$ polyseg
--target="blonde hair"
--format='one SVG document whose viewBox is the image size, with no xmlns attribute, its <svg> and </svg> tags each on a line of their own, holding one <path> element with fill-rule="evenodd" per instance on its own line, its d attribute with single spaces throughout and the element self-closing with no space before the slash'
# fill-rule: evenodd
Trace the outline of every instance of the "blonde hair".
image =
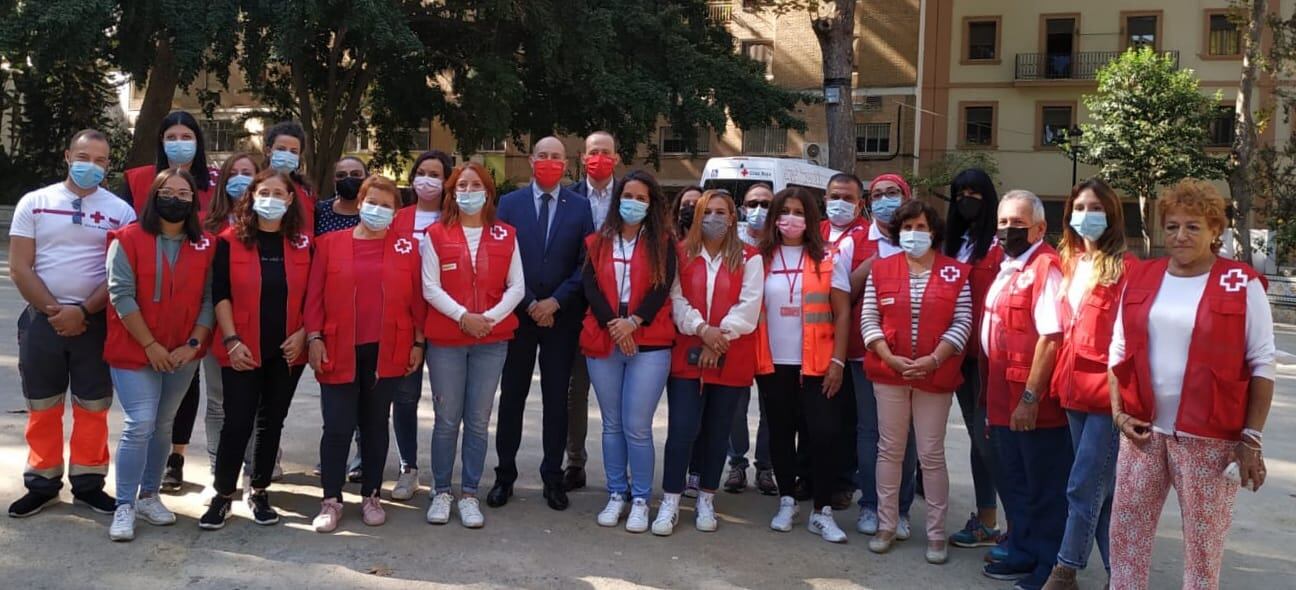
<svg viewBox="0 0 1296 590">
<path fill-rule="evenodd" d="M 1209 226 L 1215 230 L 1218 236 L 1229 226 L 1226 211 L 1227 203 L 1214 186 L 1206 181 L 1195 179 L 1184 179 L 1164 190 L 1159 196 L 1157 204 L 1158 219 L 1164 220 L 1171 212 L 1181 212 L 1205 218 Z"/>
<path fill-rule="evenodd" d="M 743 247 L 737 235 L 736 206 L 732 196 L 727 191 L 706 190 L 695 205 L 693 222 L 686 233 L 683 242 L 683 249 L 687 259 L 681 263 L 681 267 L 689 261 L 700 255 L 703 245 L 703 238 L 701 230 L 702 222 L 707 206 L 712 199 L 721 199 L 728 205 L 731 217 L 735 222 L 730 224 L 722 241 L 721 248 L 721 255 L 725 265 L 731 272 L 737 269 L 743 264 Z"/>
</svg>

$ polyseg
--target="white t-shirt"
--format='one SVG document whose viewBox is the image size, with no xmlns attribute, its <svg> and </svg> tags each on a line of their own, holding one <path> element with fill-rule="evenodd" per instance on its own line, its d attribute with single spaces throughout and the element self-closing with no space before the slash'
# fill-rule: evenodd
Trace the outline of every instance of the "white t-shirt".
<svg viewBox="0 0 1296 590">
<path fill-rule="evenodd" d="M 1091 259 L 1087 257 L 1078 259 L 1073 269 L 1073 274 L 1067 287 L 1067 291 L 1066 295 L 1068 304 L 1073 313 L 1077 310 L 1083 301 L 1093 274 L 1093 263 Z"/>
<path fill-rule="evenodd" d="M 107 233 L 134 222 L 136 215 L 131 205 L 102 187 L 80 199 L 61 182 L 31 192 L 23 196 L 16 207 L 10 229 L 10 237 L 32 238 L 35 242 L 34 270 L 49 291 L 61 304 L 83 303 L 106 279 Z"/>
<path fill-rule="evenodd" d="M 753 255 L 744 265 L 739 299 L 719 322 L 719 327 L 730 341 L 754 331 L 758 322 L 765 277 L 762 257 Z M 706 323 L 702 311 L 693 307 L 683 295 L 678 273 L 671 289 L 672 317 L 681 334 L 695 336 Z M 723 256 L 711 257 L 704 247 L 698 254 L 707 269 L 706 302 L 713 301 L 716 278 L 724 262 Z"/>
<path fill-rule="evenodd" d="M 430 240 L 424 240 L 420 247 L 423 295 L 426 301 L 436 310 L 457 322 L 468 310 L 441 287 L 441 262 Z M 501 321 L 514 310 L 525 294 L 523 267 L 515 235 L 508 238 L 514 241 L 513 254 L 508 271 L 505 291 L 500 302 L 490 309 L 483 312 L 484 316 L 495 322 Z M 475 270 L 478 249 L 482 238 L 482 227 L 463 227 L 464 233 L 468 245 L 470 261 Z M 460 271 L 467 272 L 467 268 Z"/>
<path fill-rule="evenodd" d="M 1210 275 L 1206 273 L 1195 277 L 1176 277 L 1167 272 L 1149 311 L 1148 326 L 1148 358 L 1155 402 L 1153 430 L 1163 434 L 1174 434 L 1186 366 L 1198 309 Z M 1246 335 L 1246 360 L 1254 376 L 1273 380 L 1275 376 L 1275 350 L 1272 314 L 1267 297 L 1258 279 L 1247 284 Z M 1114 366 L 1125 359 L 1125 339 L 1122 310 L 1118 312 L 1109 351 L 1109 366 Z"/>
<path fill-rule="evenodd" d="M 434 223 L 440 218 L 440 211 L 427 211 L 415 210 L 414 230 L 415 236 L 421 243 L 426 234 L 425 231 L 427 227 Z"/>
<path fill-rule="evenodd" d="M 900 253 L 904 251 L 892 243 L 890 239 L 882 233 L 876 223 L 869 223 L 869 234 L 868 239 L 877 244 L 878 258 L 883 259 Z"/>
<path fill-rule="evenodd" d="M 619 294 L 619 302 L 628 304 L 631 298 L 632 288 L 630 277 L 630 263 L 637 245 L 638 233 L 632 240 L 624 240 L 620 235 L 612 242 L 613 254 L 613 270 Z"/>
<path fill-rule="evenodd" d="M 993 312 L 1000 294 L 1010 280 L 1017 280 L 1026 262 L 1043 243 L 1042 240 L 1016 258 L 1007 258 L 1003 261 L 998 275 L 988 290 L 980 333 L 982 350 L 990 350 L 990 335 L 993 330 L 998 330 L 1002 322 Z M 1057 334 L 1062 331 L 1058 307 L 1058 295 L 1063 277 L 1058 269 L 1052 268 L 1045 279 L 1043 290 L 1036 302 L 1032 313 L 1037 333 L 1042 336 Z"/>
<path fill-rule="evenodd" d="M 802 275 L 804 246 L 781 246 L 770 259 L 770 271 L 765 280 L 765 305 L 767 328 L 772 359 L 775 364 L 800 365 L 802 361 L 802 336 L 801 297 L 803 285 Z M 838 260 L 834 261 L 831 282 L 831 289 L 850 292 L 849 273 L 849 256 L 839 255 Z M 784 308 L 797 310 L 794 315 L 785 314 Z"/>
</svg>

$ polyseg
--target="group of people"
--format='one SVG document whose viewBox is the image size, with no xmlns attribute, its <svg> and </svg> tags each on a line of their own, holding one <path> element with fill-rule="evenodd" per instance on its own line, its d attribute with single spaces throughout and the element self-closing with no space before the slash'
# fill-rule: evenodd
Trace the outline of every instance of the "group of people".
<svg viewBox="0 0 1296 590">
<path fill-rule="evenodd" d="M 110 163 L 107 137 L 90 129 L 74 135 L 67 148 L 68 178 L 22 197 L 11 228 L 11 275 L 28 305 L 19 320 L 20 370 L 29 411 L 27 493 L 9 507 L 10 517 L 28 517 L 57 502 L 66 470 L 75 500 L 112 517 L 110 539 L 131 540 L 137 518 L 158 526 L 176 522 L 159 495 L 183 481 L 184 452 L 203 388 L 212 482 L 200 528 L 223 528 L 239 488 L 256 524 L 279 522 L 267 490 L 277 477 L 281 431 L 306 364 L 320 384 L 322 423 L 318 468 L 323 494 L 314 530 L 334 532 L 343 518 L 342 491 L 348 480 L 359 482 L 362 522 L 375 527 L 387 519 L 380 498 L 392 424 L 401 465 L 390 499 L 407 502 L 419 489 L 417 414 L 425 364 L 434 408 L 428 523 L 483 527 L 479 495 L 497 389 L 496 470 L 485 504 L 503 507 L 515 493 L 525 405 L 537 363 L 543 408 L 541 477 L 546 505 L 564 511 L 570 491 L 584 486 L 589 388 L 598 400 L 607 500 L 597 525 L 672 535 L 686 496 L 695 498 L 695 527 L 717 530 L 716 491 L 747 488 L 748 404 L 755 384 L 761 411 L 755 454 L 757 488 L 778 498 L 770 529 L 792 531 L 804 501 L 812 502 L 807 528 L 831 543 L 848 539 L 834 517 L 860 492 L 857 529 L 878 554 L 911 537 L 909 514 L 916 495 L 925 500 L 926 561 L 944 564 L 948 545 L 990 548 L 983 574 L 1029 589 L 1074 589 L 1096 543 L 1113 588 L 1146 588 L 1158 516 L 1171 486 L 1178 492 L 1184 516 L 1185 586 L 1216 587 L 1236 492 L 1264 484 L 1263 432 L 1274 386 L 1273 325 L 1260 274 L 1217 255 L 1226 202 L 1208 183 L 1187 180 L 1168 188 L 1156 202 L 1168 256 L 1142 261 L 1129 254 L 1120 197 L 1100 179 L 1079 183 L 1065 202 L 1059 246 L 1050 246 L 1043 202 L 1027 190 L 999 194 L 983 170 L 966 170 L 953 180 L 947 216 L 914 194 L 901 176 L 836 174 L 821 191 L 753 184 L 741 195 L 690 186 L 670 200 L 652 174 L 638 169 L 618 177 L 615 138 L 599 131 L 586 138 L 581 180 L 564 187 L 568 158 L 562 141 L 547 136 L 531 150 L 532 183 L 501 197 L 487 168 L 431 150 L 417 158 L 405 189 L 351 157 L 336 163 L 334 198 L 320 201 L 299 168 L 305 135 L 292 121 L 268 129 L 264 156 L 239 152 L 211 170 L 194 117 L 177 111 L 160 128 L 156 164 L 127 170 L 122 199 L 101 186 Z M 955 399 L 968 429 L 976 510 L 963 529 L 947 536 L 946 420 Z M 659 506 L 651 515 L 656 459 L 652 421 L 664 392 L 669 414 Z M 115 390 L 126 420 L 116 450 L 116 497 L 103 491 L 109 461 L 107 417 Z M 63 467 L 63 397 L 72 392 L 69 467 Z"/>
</svg>

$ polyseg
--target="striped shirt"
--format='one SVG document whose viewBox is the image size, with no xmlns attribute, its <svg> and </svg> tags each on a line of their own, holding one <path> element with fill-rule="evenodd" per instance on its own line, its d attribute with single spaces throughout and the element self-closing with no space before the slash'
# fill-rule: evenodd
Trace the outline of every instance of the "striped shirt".
<svg viewBox="0 0 1296 590">
<path fill-rule="evenodd" d="M 952 321 L 941 338 L 950 344 L 959 352 L 963 350 L 972 328 L 972 311 L 973 307 L 970 288 L 970 283 L 965 283 L 958 297 Z M 877 340 L 885 338 L 882 328 L 876 289 L 871 274 L 866 281 L 861 319 L 861 330 L 866 346 Z M 910 322 L 911 330 L 911 346 L 917 350 L 919 324 L 922 311 L 923 296 L 931 273 L 927 270 L 917 274 L 911 270 L 909 274 L 911 314 Z"/>
</svg>

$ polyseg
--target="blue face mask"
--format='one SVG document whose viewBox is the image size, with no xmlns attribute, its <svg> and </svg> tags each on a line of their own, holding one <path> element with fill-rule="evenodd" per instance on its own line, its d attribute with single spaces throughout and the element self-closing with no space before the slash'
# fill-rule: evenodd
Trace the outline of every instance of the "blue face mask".
<svg viewBox="0 0 1296 590">
<path fill-rule="evenodd" d="M 455 198 L 460 211 L 466 214 L 471 215 L 479 213 L 483 208 L 486 201 L 486 191 L 465 191 L 456 193 Z"/>
<path fill-rule="evenodd" d="M 185 165 L 192 162 L 196 154 L 197 148 L 197 144 L 195 140 L 173 140 L 163 142 L 164 151 L 169 162 L 173 166 Z"/>
<path fill-rule="evenodd" d="M 227 179 L 226 186 L 226 194 L 233 199 L 239 199 L 245 194 L 252 181 L 252 177 L 243 175 L 235 175 Z"/>
<path fill-rule="evenodd" d="M 635 224 L 641 223 L 646 216 L 648 209 L 648 204 L 644 202 L 625 198 L 620 201 L 619 210 L 620 215 L 626 223 Z"/>
<path fill-rule="evenodd" d="M 899 245 L 911 258 L 920 258 L 926 254 L 930 249 L 932 242 L 932 236 L 929 232 L 923 231 L 901 231 L 899 238 Z"/>
<path fill-rule="evenodd" d="M 278 172 L 288 173 L 296 170 L 300 163 L 300 158 L 298 155 L 286 150 L 276 150 L 272 152 L 270 159 L 270 167 Z"/>
<path fill-rule="evenodd" d="M 1098 240 L 1107 228 L 1107 221 L 1105 212 L 1099 211 L 1073 211 L 1070 223 L 1071 228 L 1083 238 L 1094 241 Z"/>
<path fill-rule="evenodd" d="M 102 182 L 106 174 L 105 169 L 91 162 L 83 161 L 74 161 L 69 164 L 69 176 L 73 183 L 80 188 L 86 190 L 99 186 Z"/>
<path fill-rule="evenodd" d="M 366 203 L 360 207 L 360 217 L 365 226 L 372 231 L 383 231 L 389 227 L 394 217 L 395 213 L 393 209 L 370 203 Z"/>
<path fill-rule="evenodd" d="M 894 213 L 901 206 L 901 197 L 898 196 L 894 197 L 883 197 L 872 202 L 872 212 L 875 219 L 884 223 L 891 223 Z"/>
<path fill-rule="evenodd" d="M 839 227 L 843 227 L 848 225 L 856 218 L 856 207 L 854 203 L 841 199 L 835 200 L 828 200 L 826 204 L 826 213 L 832 225 Z"/>
<path fill-rule="evenodd" d="M 263 219 L 271 222 L 280 220 L 286 213 L 288 205 L 285 201 L 272 197 L 261 197 L 257 196 L 254 200 L 253 208 L 255 213 Z"/>
<path fill-rule="evenodd" d="M 764 207 L 749 207 L 747 210 L 747 214 L 746 221 L 748 225 L 757 229 L 761 229 L 765 223 L 768 212 L 768 208 Z"/>
</svg>

